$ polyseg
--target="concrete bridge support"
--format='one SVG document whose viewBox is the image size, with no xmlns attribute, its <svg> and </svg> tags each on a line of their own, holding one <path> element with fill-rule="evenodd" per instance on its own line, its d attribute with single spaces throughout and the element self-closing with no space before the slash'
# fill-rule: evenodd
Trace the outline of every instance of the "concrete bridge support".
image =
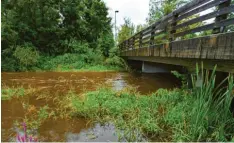
<svg viewBox="0 0 234 143">
<path fill-rule="evenodd" d="M 172 71 L 176 71 L 174 70 L 182 72 L 183 68 L 182 66 L 179 66 L 167 64 L 151 62 L 144 61 L 130 60 L 126 60 L 128 64 L 129 67 L 134 70 L 140 71 L 144 73 L 170 73 Z"/>
<path fill-rule="evenodd" d="M 172 71 L 164 64 L 165 65 L 161 64 L 157 64 L 143 61 L 142 66 L 142 72 L 145 73 L 169 73 Z"/>
</svg>

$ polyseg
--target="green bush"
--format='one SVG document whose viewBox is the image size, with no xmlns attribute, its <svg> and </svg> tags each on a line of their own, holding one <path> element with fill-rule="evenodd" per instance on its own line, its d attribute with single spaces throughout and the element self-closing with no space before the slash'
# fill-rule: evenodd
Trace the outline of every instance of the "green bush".
<svg viewBox="0 0 234 143">
<path fill-rule="evenodd" d="M 24 44 L 23 46 L 17 46 L 13 54 L 13 55 L 19 62 L 20 68 L 22 69 L 26 69 L 26 70 L 33 66 L 35 66 L 37 63 L 39 58 L 39 54 L 32 45 L 28 44 Z"/>
<path fill-rule="evenodd" d="M 106 65 L 113 66 L 118 66 L 123 68 L 127 67 L 127 65 L 124 60 L 120 57 L 116 56 L 112 56 L 114 57 L 107 58 L 105 62 Z"/>
</svg>

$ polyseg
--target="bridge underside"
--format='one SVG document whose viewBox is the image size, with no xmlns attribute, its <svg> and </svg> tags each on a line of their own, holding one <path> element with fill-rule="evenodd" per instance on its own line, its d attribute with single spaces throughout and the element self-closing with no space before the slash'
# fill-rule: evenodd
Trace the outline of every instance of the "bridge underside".
<svg viewBox="0 0 234 143">
<path fill-rule="evenodd" d="M 150 47 L 140 48 L 136 48 L 132 47 L 126 50 L 121 52 L 121 56 L 127 60 L 145 61 L 150 62 L 169 64 L 174 65 L 183 66 L 189 69 L 194 69 L 197 62 L 199 64 L 203 61 L 204 68 L 212 70 L 215 65 L 217 65 L 217 71 L 228 72 L 234 73 L 234 32 L 230 32 L 232 33 L 228 33 L 208 36 L 206 37 L 202 37 L 191 39 L 178 41 L 174 41 L 170 43 L 168 43 L 157 45 L 151 45 Z"/>
<path fill-rule="evenodd" d="M 160 63 L 174 65 L 186 67 L 189 70 L 195 70 L 196 66 L 196 63 L 201 64 L 202 61 L 205 69 L 206 69 L 212 70 L 216 64 L 217 66 L 217 71 L 226 72 L 234 73 L 234 61 L 226 60 L 216 60 L 200 59 L 182 58 L 174 58 L 156 57 L 136 57 L 130 56 L 132 57 L 125 57 L 126 60 L 144 61 L 149 62 Z"/>
</svg>

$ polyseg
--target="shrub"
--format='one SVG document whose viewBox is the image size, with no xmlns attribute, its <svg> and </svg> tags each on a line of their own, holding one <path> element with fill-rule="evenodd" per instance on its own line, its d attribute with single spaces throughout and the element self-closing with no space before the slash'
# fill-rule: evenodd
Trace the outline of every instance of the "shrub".
<svg viewBox="0 0 234 143">
<path fill-rule="evenodd" d="M 33 66 L 37 64 L 39 58 L 39 54 L 32 45 L 28 44 L 26 44 L 22 46 L 17 46 L 15 50 L 13 55 L 14 55 L 15 58 L 19 60 L 19 64 L 22 70 L 23 69 L 25 68 L 28 69 Z"/>
</svg>

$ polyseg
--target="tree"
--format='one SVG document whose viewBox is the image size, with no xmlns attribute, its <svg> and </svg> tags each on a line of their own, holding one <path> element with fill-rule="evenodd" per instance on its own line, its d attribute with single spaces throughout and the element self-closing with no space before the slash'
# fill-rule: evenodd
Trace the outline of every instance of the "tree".
<svg viewBox="0 0 234 143">
<path fill-rule="evenodd" d="M 118 35 L 117 39 L 118 37 L 118 43 L 121 43 L 125 40 L 129 38 L 134 35 L 135 31 L 134 25 L 129 18 L 124 18 L 124 23 L 125 24 L 121 25 Z"/>
<path fill-rule="evenodd" d="M 190 0 L 150 0 L 149 7 L 149 11 L 148 18 L 146 20 L 149 25 L 150 25 L 156 21 L 160 19 L 164 16 L 168 15 L 170 13 L 174 10 L 181 6 Z"/>
<path fill-rule="evenodd" d="M 4 31 L 2 35 L 3 41 L 5 47 L 9 47 L 9 44 L 12 40 L 7 37 L 7 34 L 13 34 L 18 36 L 17 44 L 21 45 L 25 43 L 31 43 L 41 52 L 47 54 L 54 55 L 66 53 L 71 52 L 64 43 L 65 40 L 75 39 L 79 41 L 85 41 L 89 43 L 91 48 L 97 48 L 97 41 L 102 35 L 111 32 L 111 19 L 108 15 L 108 10 L 104 2 L 100 0 L 63 0 L 65 1 L 57 0 L 5 0 L 2 2 L 3 12 L 2 11 L 3 19 L 3 25 Z"/>
<path fill-rule="evenodd" d="M 136 31 L 135 32 L 137 33 L 141 31 L 147 27 L 147 25 L 145 23 L 144 25 L 140 24 L 136 26 Z"/>
<path fill-rule="evenodd" d="M 106 56 L 108 56 L 109 49 L 114 46 L 112 30 L 111 19 L 108 15 L 108 9 L 103 1 L 99 0 L 23 0 L 2 0 L 2 9 L 1 13 L 2 17 L 2 34 L 1 32 L 2 40 L 2 59 L 3 63 L 12 63 L 15 67 L 17 60 L 13 55 L 17 47 L 25 48 L 26 43 L 30 45 L 43 56 L 53 56 L 62 55 L 66 53 L 75 53 L 74 47 L 82 47 L 82 46 L 74 46 L 74 43 L 82 43 L 89 44 L 84 46 L 92 51 L 100 51 Z M 104 46 L 105 41 L 105 48 Z"/>
</svg>

